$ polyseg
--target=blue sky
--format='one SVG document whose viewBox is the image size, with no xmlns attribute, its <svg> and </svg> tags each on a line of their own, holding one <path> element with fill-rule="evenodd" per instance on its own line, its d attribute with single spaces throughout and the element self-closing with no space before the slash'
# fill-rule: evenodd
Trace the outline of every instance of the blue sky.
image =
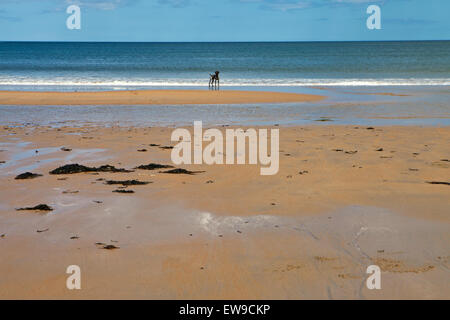
<svg viewBox="0 0 450 320">
<path fill-rule="evenodd" d="M 0 41 L 332 41 L 355 40 L 426 40 L 441 39 L 450 40 L 450 0 L 0 0 Z M 70 4 L 79 4 L 82 13 L 81 30 L 68 30 L 65 25 L 68 15 L 65 11 Z M 380 5 L 382 30 L 367 30 L 366 25 L 366 9 L 371 4 Z"/>
</svg>

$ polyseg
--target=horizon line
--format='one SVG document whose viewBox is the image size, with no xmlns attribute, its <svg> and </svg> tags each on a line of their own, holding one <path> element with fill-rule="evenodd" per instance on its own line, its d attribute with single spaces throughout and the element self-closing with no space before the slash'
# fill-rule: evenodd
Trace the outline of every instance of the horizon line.
<svg viewBox="0 0 450 320">
<path fill-rule="evenodd" d="M 88 40 L 82 41 L 74 40 L 0 40 L 0 43 L 14 42 L 33 43 L 98 43 L 297 43 L 332 42 L 429 42 L 446 41 L 450 41 L 450 39 L 418 39 L 414 40 L 261 40 L 263 41 L 256 40 L 234 41 L 106 41 Z"/>
</svg>

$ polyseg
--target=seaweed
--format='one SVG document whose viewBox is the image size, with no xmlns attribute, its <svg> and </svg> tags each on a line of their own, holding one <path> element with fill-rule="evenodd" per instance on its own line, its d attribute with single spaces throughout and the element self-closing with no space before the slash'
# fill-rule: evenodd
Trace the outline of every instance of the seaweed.
<svg viewBox="0 0 450 320">
<path fill-rule="evenodd" d="M 149 182 L 134 180 L 128 180 L 118 181 L 112 180 L 108 180 L 104 183 L 108 185 L 113 185 L 120 184 L 124 186 L 137 185 L 146 185 L 153 182 Z"/>
<path fill-rule="evenodd" d="M 38 174 L 29 172 L 25 172 L 25 173 L 20 174 L 15 177 L 16 180 L 27 179 L 31 179 L 36 178 L 42 176 L 42 174 Z"/>
<path fill-rule="evenodd" d="M 63 193 L 61 194 L 75 194 L 80 192 L 77 190 L 72 191 L 70 190 L 65 190 L 61 192 Z"/>
<path fill-rule="evenodd" d="M 110 245 L 110 244 L 109 245 L 105 245 L 101 248 L 103 249 L 110 250 L 117 249 L 121 248 L 114 245 Z"/>
<path fill-rule="evenodd" d="M 428 184 L 441 185 L 449 185 L 450 187 L 450 182 L 434 181 L 427 181 Z"/>
<path fill-rule="evenodd" d="M 121 168 L 115 168 L 114 166 L 108 165 L 103 165 L 99 167 L 88 167 L 83 165 L 75 164 L 69 164 L 62 166 L 55 169 L 49 172 L 49 173 L 54 175 L 59 174 L 71 174 L 87 172 L 113 172 L 111 173 L 124 172 L 122 173 L 132 172 L 132 171 Z"/>
<path fill-rule="evenodd" d="M 148 170 L 162 169 L 167 168 L 173 168 L 173 166 L 169 165 L 164 165 L 155 163 L 151 163 L 147 165 L 141 165 L 135 168 L 135 169 Z"/>
<path fill-rule="evenodd" d="M 18 208 L 15 210 L 20 211 L 32 210 L 43 211 L 51 211 L 54 209 L 49 206 L 45 204 L 40 204 L 33 207 L 28 207 Z"/>
<path fill-rule="evenodd" d="M 119 193 L 130 194 L 135 192 L 132 190 L 124 190 L 118 189 L 111 192 Z"/>
<path fill-rule="evenodd" d="M 184 174 L 193 175 L 197 173 L 202 173 L 206 171 L 191 171 L 184 169 L 178 168 L 177 168 L 170 170 L 161 172 L 161 173 L 174 174 Z"/>
<path fill-rule="evenodd" d="M 330 118 L 320 117 L 322 118 L 318 119 L 317 119 L 313 121 L 323 122 L 334 121 Z"/>
</svg>

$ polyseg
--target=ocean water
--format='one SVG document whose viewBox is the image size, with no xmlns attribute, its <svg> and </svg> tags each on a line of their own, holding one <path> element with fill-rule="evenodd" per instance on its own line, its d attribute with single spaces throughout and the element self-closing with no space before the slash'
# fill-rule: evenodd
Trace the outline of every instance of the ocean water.
<svg viewBox="0 0 450 320">
<path fill-rule="evenodd" d="M 375 126 L 388 125 L 450 126 L 450 90 L 442 86 L 403 86 L 399 87 L 337 87 L 315 88 L 285 87 L 270 87 L 271 91 L 302 92 L 324 95 L 326 99 L 316 102 L 270 104 L 174 105 L 136 105 L 46 106 L 16 106 L 0 105 L 0 125 L 25 126 L 45 125 L 50 127 L 96 125 L 105 126 L 131 126 L 135 127 L 156 126 L 192 126 L 194 121 L 202 121 L 205 126 L 237 125 L 250 126 L 277 124 L 283 126 L 314 124 L 319 125 L 336 125 L 347 124 Z M 381 92 L 395 92 L 399 96 L 377 95 Z M 261 87 L 248 87 L 252 90 L 266 90 Z"/>
<path fill-rule="evenodd" d="M 208 73 L 221 70 L 221 85 L 233 87 L 249 86 L 264 87 L 349 86 L 400 86 L 413 85 L 428 86 L 435 85 L 450 86 L 450 41 L 427 41 L 403 42 L 313 42 L 259 43 L 86 43 L 0 42 L 0 90 L 30 89 L 73 90 L 123 89 L 154 87 L 173 87 L 204 86 L 208 81 Z"/>
</svg>

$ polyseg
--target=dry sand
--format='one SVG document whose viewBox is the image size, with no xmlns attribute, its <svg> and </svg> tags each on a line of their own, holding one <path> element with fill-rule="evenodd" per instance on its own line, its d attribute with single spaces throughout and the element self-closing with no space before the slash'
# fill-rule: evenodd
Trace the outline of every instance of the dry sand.
<svg viewBox="0 0 450 320">
<path fill-rule="evenodd" d="M 317 101 L 325 98 L 317 95 L 291 93 L 246 91 L 239 91 L 227 90 L 223 91 L 215 90 L 134 90 L 132 91 L 112 91 L 90 92 L 46 92 L 0 91 L 0 105 L 128 105 L 132 104 L 137 105 L 155 105 L 160 104 L 164 105 L 197 104 L 232 104 L 255 103 L 279 103 L 296 102 Z"/>
<path fill-rule="evenodd" d="M 92 166 L 107 164 L 129 169 L 148 163 L 171 164 L 170 151 L 149 144 L 170 145 L 171 128 L 29 127 L 22 128 L 2 127 L 0 131 L 0 185 L 0 260 L 0 298 L 98 298 L 209 299 L 294 299 L 315 298 L 388 299 L 393 298 L 450 299 L 450 246 L 449 185 L 426 183 L 432 181 L 449 182 L 450 128 L 333 126 L 312 125 L 300 127 L 280 127 L 280 172 L 274 176 L 260 176 L 258 165 L 201 165 L 180 167 L 206 171 L 195 175 L 171 175 L 153 171 L 139 170 L 129 173 L 83 173 L 68 175 L 48 175 L 49 171 L 67 163 L 77 163 Z M 367 265 L 378 264 L 382 270 L 382 290 L 368 290 L 365 285 Z M 79 264 L 82 271 L 82 290 L 66 290 L 66 267 Z M 149 185 L 127 187 L 133 194 L 112 193 L 118 186 L 107 185 L 100 179 L 152 181 Z M 51 213 L 19 212 L 14 208 L 37 205 L 44 202 L 55 209 Z M 44 175 L 30 180 L 14 180 L 15 175 L 27 171 Z M 121 249 L 103 250 L 96 242 L 116 245 Z M 73 150 L 60 151 L 63 146 Z"/>
</svg>

